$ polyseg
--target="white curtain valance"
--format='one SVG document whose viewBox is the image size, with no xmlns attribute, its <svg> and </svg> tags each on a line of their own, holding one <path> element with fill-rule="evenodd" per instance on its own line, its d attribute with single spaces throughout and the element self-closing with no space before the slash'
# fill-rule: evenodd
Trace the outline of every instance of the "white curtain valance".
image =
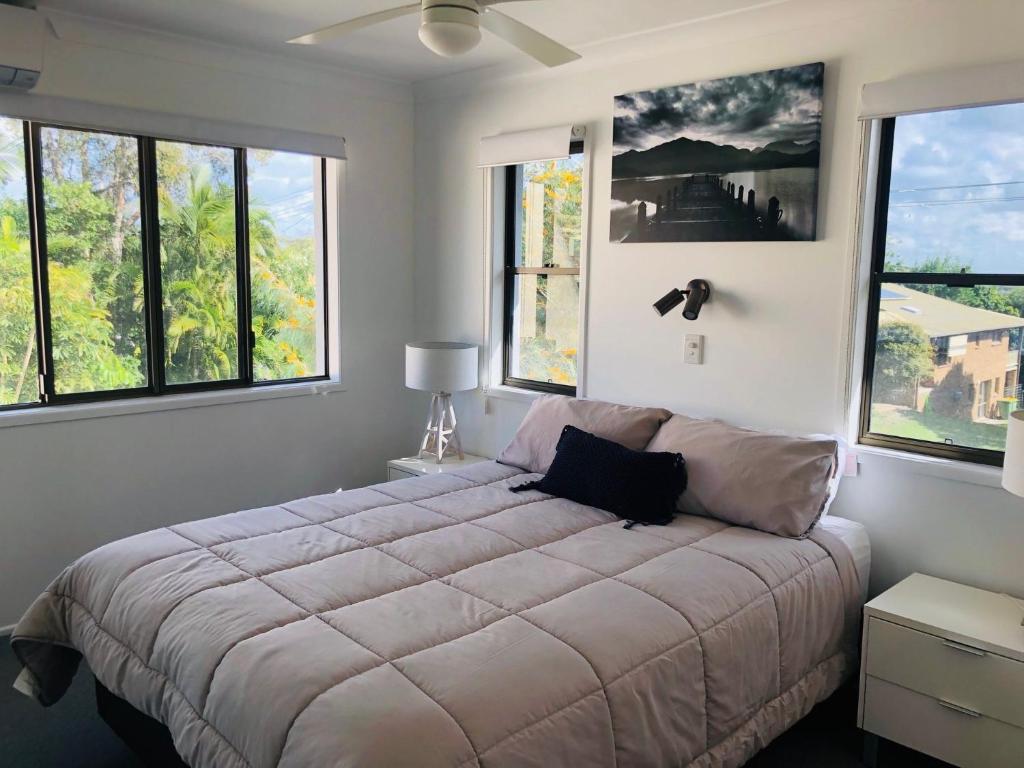
<svg viewBox="0 0 1024 768">
<path fill-rule="evenodd" d="M 891 117 L 899 115 L 958 108 L 1024 101 L 1024 60 L 990 65 L 910 75 L 863 85 L 859 118 L 863 120 Z"/>
<path fill-rule="evenodd" d="M 343 137 L 186 116 L 170 113 L 105 105 L 60 97 L 12 92 L 0 92 L 0 116 L 64 125 L 74 127 L 231 147 L 276 150 L 345 160 L 345 141 Z"/>
<path fill-rule="evenodd" d="M 570 146 L 573 139 L 581 139 L 586 134 L 582 128 L 574 128 L 571 124 L 546 128 L 507 133 L 483 138 L 480 143 L 479 168 L 514 165 L 530 162 L 569 158 Z"/>
</svg>

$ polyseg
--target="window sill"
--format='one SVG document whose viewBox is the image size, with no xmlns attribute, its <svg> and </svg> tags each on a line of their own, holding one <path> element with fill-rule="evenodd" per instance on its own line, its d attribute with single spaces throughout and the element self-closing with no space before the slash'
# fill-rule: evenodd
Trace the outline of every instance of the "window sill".
<svg viewBox="0 0 1024 768">
<path fill-rule="evenodd" d="M 31 408 L 0 413 L 0 428 L 109 417 L 140 413 L 156 412 L 243 402 L 268 400 L 322 394 L 344 391 L 344 385 L 338 380 L 303 382 L 228 390 L 170 395 L 71 405 Z"/>
<path fill-rule="evenodd" d="M 1001 488 L 1002 472 L 1000 468 L 986 465 L 928 456 L 890 449 L 858 444 L 856 448 L 858 462 L 866 466 L 871 466 L 914 474 L 996 488 Z"/>
<path fill-rule="evenodd" d="M 531 403 L 545 393 L 538 391 L 504 385 L 495 385 L 484 388 L 484 396 L 489 399 L 493 398 L 523 403 Z"/>
</svg>

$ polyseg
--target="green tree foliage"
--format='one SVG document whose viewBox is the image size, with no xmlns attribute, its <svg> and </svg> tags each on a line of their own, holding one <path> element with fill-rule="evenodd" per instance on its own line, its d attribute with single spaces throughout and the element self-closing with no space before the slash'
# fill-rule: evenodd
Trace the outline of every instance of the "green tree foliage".
<svg viewBox="0 0 1024 768">
<path fill-rule="evenodd" d="M 174 383 L 212 381 L 236 378 L 238 374 L 238 349 L 236 247 L 234 191 L 226 182 L 215 181 L 211 165 L 201 165 L 191 169 L 180 197 L 164 186 L 160 207 L 161 233 L 161 260 L 167 382 Z"/>
<path fill-rule="evenodd" d="M 1015 300 L 1011 299 L 1012 293 L 1002 290 L 998 286 L 982 285 L 965 288 L 960 288 L 937 284 L 927 284 L 907 283 L 908 288 L 951 300 L 964 305 L 990 310 L 1014 316 L 1021 316 L 1024 312 L 1024 293 L 1018 288 L 1016 292 L 1022 294 Z M 907 266 L 893 252 L 888 252 L 886 256 L 885 271 L 892 272 L 956 273 L 967 274 L 971 272 L 971 266 L 960 263 L 950 256 L 935 256 L 917 265 Z"/>
<path fill-rule="evenodd" d="M 904 321 L 895 321 L 882 324 L 878 329 L 873 388 L 875 401 L 904 405 L 913 405 L 918 382 L 923 377 L 931 373 L 933 366 L 933 351 L 928 336 L 920 327 Z"/>
<path fill-rule="evenodd" d="M 33 289 L 26 208 L 24 202 L 24 163 L 22 138 L 18 128 L 21 123 L 0 119 L 0 404 L 30 402 L 36 398 L 36 358 Z"/>
<path fill-rule="evenodd" d="M 13 215 L 0 213 L 0 305 L 3 309 L 0 313 L 0 404 L 31 402 L 36 398 L 36 342 L 34 318 L 33 291 L 29 241 Z"/>
<path fill-rule="evenodd" d="M 143 386 L 147 381 L 137 143 L 131 139 L 44 128 L 42 149 L 53 353 L 57 392 L 95 391 Z M 230 151 L 202 156 L 186 145 L 159 143 L 161 264 L 166 345 L 165 370 L 168 382 L 204 381 L 231 378 L 238 375 L 237 285 L 233 169 Z M 250 211 L 255 377 L 268 381 L 309 375 L 315 371 L 318 317 L 316 302 L 316 249 L 311 237 L 281 239 L 270 213 L 251 200 Z M 21 122 L 0 119 L 0 322 L 0 405 L 38 400 L 35 320 Z"/>
</svg>

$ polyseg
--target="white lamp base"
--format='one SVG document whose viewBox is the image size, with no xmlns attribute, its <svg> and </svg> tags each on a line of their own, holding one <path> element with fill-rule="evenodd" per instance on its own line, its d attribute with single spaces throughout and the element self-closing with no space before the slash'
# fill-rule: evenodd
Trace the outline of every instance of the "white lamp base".
<svg viewBox="0 0 1024 768">
<path fill-rule="evenodd" d="M 419 453 L 420 458 L 434 458 L 437 464 L 441 464 L 445 456 L 456 452 L 460 460 L 465 459 L 458 432 L 455 414 L 450 392 L 433 393 L 427 422 Z"/>
</svg>

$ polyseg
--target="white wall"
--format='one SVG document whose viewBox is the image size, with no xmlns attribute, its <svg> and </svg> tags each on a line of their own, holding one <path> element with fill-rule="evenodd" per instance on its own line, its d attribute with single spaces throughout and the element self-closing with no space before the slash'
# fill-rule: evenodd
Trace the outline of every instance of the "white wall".
<svg viewBox="0 0 1024 768">
<path fill-rule="evenodd" d="M 14 622 L 33 599 L 72 558 L 113 539 L 166 524 L 383 480 L 385 460 L 414 450 L 420 403 L 403 389 L 403 345 L 413 329 L 412 235 L 413 97 L 408 86 L 123 28 L 76 22 L 61 25 L 63 40 L 50 42 L 40 92 L 119 105 L 343 135 L 348 145 L 341 251 L 342 391 L 330 394 L 0 429 L 0 627 Z"/>
<path fill-rule="evenodd" d="M 826 0 L 793 0 L 788 3 L 585 49 L 583 61 L 559 70 L 468 73 L 425 83 L 416 88 L 416 324 L 441 338 L 483 342 L 483 175 L 474 167 L 478 138 L 499 132 L 573 122 L 588 124 L 593 157 L 587 397 L 664 406 L 686 413 L 717 416 L 751 426 L 802 431 L 845 431 L 849 316 L 861 130 L 856 118 L 860 85 L 902 74 L 1020 57 L 1024 4 L 1013 0 L 865 0 L 855 3 Z M 612 98 L 619 93 L 821 60 L 827 63 L 818 242 L 808 243 L 712 243 L 612 245 L 608 240 Z M 1024 594 L 1024 502 L 998 489 L 917 474 L 907 462 L 870 456 L 859 477 L 846 479 L 834 512 L 865 522 L 874 542 L 873 592 L 916 570 Z M 493 456 L 513 433 L 527 406 L 476 394 L 458 401 L 468 446 Z M 711 280 L 715 295 L 696 323 L 688 324 L 677 314 L 659 319 L 649 307 L 657 297 L 697 276 Z M 682 337 L 686 331 L 706 334 L 705 366 L 684 366 Z"/>
</svg>

